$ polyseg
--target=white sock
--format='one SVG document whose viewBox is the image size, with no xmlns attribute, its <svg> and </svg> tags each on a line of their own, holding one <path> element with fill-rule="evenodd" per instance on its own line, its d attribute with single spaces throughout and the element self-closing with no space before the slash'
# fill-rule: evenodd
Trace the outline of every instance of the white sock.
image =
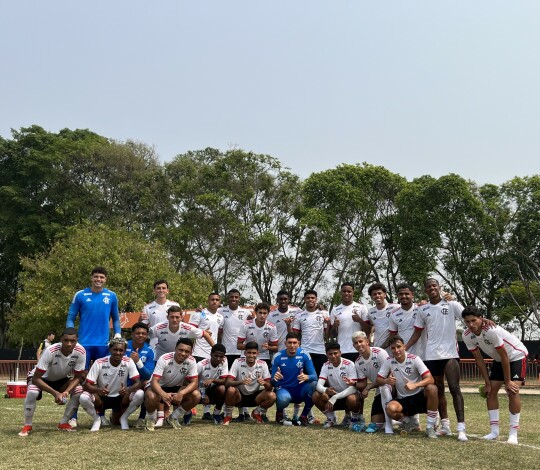
<svg viewBox="0 0 540 470">
<path fill-rule="evenodd" d="M 152 421 L 155 422 L 157 420 L 158 414 L 160 412 L 155 411 L 151 413 L 147 412 L 147 413 L 146 417 Z"/>
<path fill-rule="evenodd" d="M 66 405 L 63 416 L 60 421 L 60 423 L 68 423 L 69 420 L 73 414 L 74 410 L 79 406 L 79 400 L 81 395 L 82 394 L 78 393 L 76 394 L 72 394 L 67 404 Z"/>
<path fill-rule="evenodd" d="M 445 428 L 446 429 L 450 429 L 450 421 L 447 417 L 446 419 L 441 419 L 441 427 Z"/>
<path fill-rule="evenodd" d="M 137 390 L 134 394 L 126 410 L 120 418 L 121 429 L 125 430 L 129 429 L 128 421 L 128 417 L 141 405 L 144 400 L 144 394 L 143 390 Z"/>
<path fill-rule="evenodd" d="M 249 411 L 248 407 L 242 407 L 241 409 L 242 413 L 247 414 L 245 413 L 249 413 Z"/>
<path fill-rule="evenodd" d="M 39 390 L 35 390 L 27 390 L 27 394 L 24 403 L 24 424 L 28 426 L 32 426 L 32 421 L 35 410 L 37 403 L 37 398 L 39 395 Z"/>
<path fill-rule="evenodd" d="M 293 411 L 293 416 L 294 418 L 298 418 L 300 416 L 301 410 L 301 404 L 294 404 Z"/>
<path fill-rule="evenodd" d="M 389 417 L 386 410 L 388 403 L 392 400 L 391 389 L 387 386 L 380 386 L 379 389 L 381 396 L 381 401 L 385 418 L 385 434 L 393 434 L 393 427 L 392 418 Z"/>
<path fill-rule="evenodd" d="M 225 406 L 225 416 L 231 417 L 233 413 L 234 407 L 235 406 Z"/>
<path fill-rule="evenodd" d="M 179 419 L 184 416 L 187 412 L 182 406 L 178 406 L 173 412 L 170 416 L 171 419 Z"/>
<path fill-rule="evenodd" d="M 514 414 L 510 412 L 510 427 L 509 436 L 513 436 L 517 437 L 518 432 L 519 428 L 520 417 L 520 413 L 518 413 Z"/>
<path fill-rule="evenodd" d="M 204 407 L 203 414 L 207 413 L 211 413 L 212 405 L 205 405 Z"/>
<path fill-rule="evenodd" d="M 324 412 L 324 413 L 327 418 L 328 419 L 334 421 L 336 420 L 335 412 L 333 411 L 329 412 Z"/>
<path fill-rule="evenodd" d="M 488 410 L 488 414 L 490 422 L 490 433 L 484 436 L 483 435 L 483 439 L 492 440 L 497 439 L 500 433 L 499 414 L 499 409 L 493 410 Z"/>
<path fill-rule="evenodd" d="M 464 422 L 458 422 L 457 425 L 457 431 L 460 432 L 465 432 L 466 430 L 466 426 Z"/>
<path fill-rule="evenodd" d="M 99 431 L 101 423 L 100 418 L 96 412 L 94 404 L 90 395 L 86 392 L 81 395 L 79 401 L 84 410 L 89 414 L 93 421 L 93 424 L 90 431 Z"/>
<path fill-rule="evenodd" d="M 437 418 L 437 410 L 427 410 L 427 427 L 430 428 L 434 428 L 436 424 Z"/>
</svg>

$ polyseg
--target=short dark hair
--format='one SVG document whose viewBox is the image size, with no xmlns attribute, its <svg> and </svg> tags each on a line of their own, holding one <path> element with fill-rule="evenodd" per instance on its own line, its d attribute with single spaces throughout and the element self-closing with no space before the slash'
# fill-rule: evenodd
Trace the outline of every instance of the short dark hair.
<svg viewBox="0 0 540 470">
<path fill-rule="evenodd" d="M 408 289 L 412 292 L 414 293 L 414 288 L 411 284 L 404 282 L 399 284 L 398 284 L 396 288 L 396 292 L 397 292 L 402 289 Z"/>
<path fill-rule="evenodd" d="M 328 342 L 325 347 L 325 351 L 327 352 L 330 350 L 340 350 L 340 344 L 336 342 Z"/>
<path fill-rule="evenodd" d="M 176 312 L 183 313 L 181 307 L 176 305 L 173 305 L 167 309 L 167 316 L 169 313 Z"/>
<path fill-rule="evenodd" d="M 464 318 L 467 316 L 483 317 L 483 315 L 477 307 L 472 305 L 468 305 L 470 306 L 466 306 L 462 312 L 462 318 Z"/>
<path fill-rule="evenodd" d="M 107 271 L 104 267 L 100 266 L 97 266 L 91 271 L 91 275 L 98 274 L 102 274 L 106 276 L 108 275 Z"/>
<path fill-rule="evenodd" d="M 187 338 L 179 338 L 176 344 L 175 349 L 179 346 L 177 345 L 184 344 L 190 346 L 191 349 L 193 349 L 193 342 L 191 339 Z"/>
<path fill-rule="evenodd" d="M 287 295 L 290 299 L 290 293 L 286 290 L 282 289 L 277 292 L 276 297 L 282 296 L 283 295 Z"/>
<path fill-rule="evenodd" d="M 435 281 L 437 285 L 440 285 L 438 280 L 433 277 L 429 277 L 424 280 L 424 286 L 425 288 L 428 283 L 428 282 L 433 281 Z"/>
<path fill-rule="evenodd" d="M 270 306 L 269 304 L 265 302 L 261 302 L 256 305 L 254 309 L 256 313 L 257 312 L 261 309 L 266 309 L 269 313 L 270 311 Z"/>
<path fill-rule="evenodd" d="M 54 330 L 50 330 L 47 332 L 47 336 L 53 335 L 57 335 L 56 334 Z"/>
<path fill-rule="evenodd" d="M 347 287 L 347 286 L 352 288 L 354 291 L 355 287 L 354 284 L 351 282 L 347 281 L 343 283 L 342 283 L 340 287 L 340 289 L 343 289 L 343 287 Z"/>
<path fill-rule="evenodd" d="M 136 329 L 141 328 L 145 329 L 148 333 L 149 329 L 149 328 L 148 324 L 141 322 L 137 322 L 131 328 L 131 330 L 133 333 Z"/>
<path fill-rule="evenodd" d="M 64 329 L 61 335 L 61 336 L 68 335 L 73 335 L 78 336 L 78 331 L 76 328 L 72 327 L 68 327 Z"/>
<path fill-rule="evenodd" d="M 376 290 L 382 290 L 385 294 L 387 293 L 387 289 L 385 285 L 383 283 L 379 282 L 376 282 L 369 286 L 368 291 L 368 295 L 371 295 L 372 292 Z"/>
<path fill-rule="evenodd" d="M 287 333 L 285 340 L 291 339 L 295 339 L 299 340 L 299 335 L 298 333 L 293 331 L 294 332 L 291 332 Z"/>
<path fill-rule="evenodd" d="M 232 293 L 236 293 L 240 295 L 241 295 L 240 291 L 238 289 L 234 288 L 228 291 L 227 295 L 230 295 Z"/>
<path fill-rule="evenodd" d="M 226 349 L 224 345 L 220 343 L 217 343 L 213 345 L 211 349 L 211 353 L 217 352 L 221 352 L 225 354 L 226 354 Z"/>
<path fill-rule="evenodd" d="M 316 296 L 317 298 L 318 296 L 317 291 L 316 291 L 313 289 L 309 289 L 304 292 L 304 297 L 306 297 L 306 296 L 311 294 Z"/>
<path fill-rule="evenodd" d="M 158 279 L 160 280 L 156 280 L 153 284 L 153 288 L 155 289 L 158 285 L 163 284 L 165 284 L 169 289 L 169 284 L 167 280 L 163 279 Z"/>
<path fill-rule="evenodd" d="M 251 341 L 245 344 L 245 350 L 251 349 L 255 349 L 258 350 L 259 348 L 258 343 L 254 341 Z"/>
<path fill-rule="evenodd" d="M 398 335 L 391 335 L 388 341 L 389 346 L 399 341 L 404 344 L 406 344 L 405 343 L 402 337 Z"/>
<path fill-rule="evenodd" d="M 214 291 L 212 292 L 208 295 L 208 298 L 212 297 L 210 296 L 214 296 L 216 295 L 220 297 L 221 300 L 221 296 L 218 292 Z"/>
</svg>

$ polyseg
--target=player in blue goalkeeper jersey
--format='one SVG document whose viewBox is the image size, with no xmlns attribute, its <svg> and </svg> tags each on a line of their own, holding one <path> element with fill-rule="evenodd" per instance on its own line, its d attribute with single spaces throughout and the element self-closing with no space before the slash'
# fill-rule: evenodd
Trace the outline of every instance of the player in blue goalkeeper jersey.
<svg viewBox="0 0 540 470">
<path fill-rule="evenodd" d="M 277 353 L 273 358 L 272 373 L 272 383 L 275 387 L 277 399 L 276 404 L 277 410 L 276 417 L 276 421 L 285 425 L 308 425 L 308 415 L 313 405 L 312 396 L 317 378 L 316 372 L 310 355 L 301 349 L 297 332 L 292 332 L 287 334 L 285 342 L 285 349 Z M 284 419 L 283 410 L 291 403 L 298 403 L 304 402 L 305 406 L 299 418 L 288 419 Z"/>
</svg>

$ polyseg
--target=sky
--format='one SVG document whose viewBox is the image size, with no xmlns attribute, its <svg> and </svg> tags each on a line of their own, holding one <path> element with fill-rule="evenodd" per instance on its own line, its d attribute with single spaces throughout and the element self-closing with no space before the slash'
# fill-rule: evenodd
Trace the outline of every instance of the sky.
<svg viewBox="0 0 540 470">
<path fill-rule="evenodd" d="M 224 150 L 235 148 L 272 155 L 302 178 L 344 163 L 367 163 L 380 165 L 411 180 L 426 173 L 438 177 L 452 172 L 480 183 L 499 184 L 516 176 L 540 174 L 540 37 L 538 1 L 474 1 L 252 0 L 74 1 L 0 0 L 0 135 L 9 139 L 12 130 L 36 124 L 54 133 L 63 128 L 86 128 L 120 142 L 130 138 L 154 146 L 162 162 L 186 151 L 212 147 Z"/>
</svg>

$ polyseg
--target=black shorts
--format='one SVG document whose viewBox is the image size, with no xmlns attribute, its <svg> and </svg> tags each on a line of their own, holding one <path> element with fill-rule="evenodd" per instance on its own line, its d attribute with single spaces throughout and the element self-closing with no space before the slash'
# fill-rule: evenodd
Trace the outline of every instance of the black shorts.
<svg viewBox="0 0 540 470">
<path fill-rule="evenodd" d="M 241 407 L 253 407 L 258 406 L 256 402 L 256 398 L 265 390 L 261 390 L 259 391 L 252 394 L 246 395 L 245 395 L 240 392 L 241 398 L 241 402 L 236 406 Z"/>
<path fill-rule="evenodd" d="M 371 411 L 371 415 L 372 417 L 376 415 L 382 415 L 384 414 L 384 410 L 382 404 L 382 398 L 380 393 L 375 396 L 375 397 L 373 401 Z"/>
<path fill-rule="evenodd" d="M 100 410 L 98 410 L 96 406 L 96 411 L 102 411 L 107 410 L 105 409 L 110 409 L 114 412 L 119 412 L 123 410 L 122 403 L 123 397 L 120 395 L 115 397 L 104 396 L 100 397 L 102 402 L 102 406 Z"/>
<path fill-rule="evenodd" d="M 197 363 L 200 362 L 206 358 L 199 356 L 193 356 Z"/>
<path fill-rule="evenodd" d="M 62 392 L 65 387 L 65 386 L 71 379 L 67 377 L 54 381 L 47 380 L 42 378 L 43 381 L 57 392 Z M 41 400 L 43 391 L 40 388 L 39 396 L 38 394 L 37 400 Z M 32 383 L 32 377 L 29 377 L 27 382 L 30 384 Z"/>
<path fill-rule="evenodd" d="M 423 361 L 433 377 L 440 376 L 444 376 L 444 373 L 446 365 L 449 361 L 456 361 L 459 359 L 451 358 L 453 359 L 430 360 Z"/>
<path fill-rule="evenodd" d="M 406 397 L 401 398 L 397 398 L 396 401 L 400 403 L 403 409 L 402 413 L 406 416 L 413 416 L 420 413 L 427 413 L 427 400 L 424 394 L 423 390 L 414 395 Z"/>
<path fill-rule="evenodd" d="M 358 357 L 359 352 L 354 352 L 356 353 L 343 353 L 342 352 L 341 357 L 349 360 L 353 362 L 354 363 Z"/>
<path fill-rule="evenodd" d="M 226 355 L 229 370 L 231 370 L 233 364 L 235 360 L 241 357 L 240 355 Z"/>
<path fill-rule="evenodd" d="M 346 410 L 346 397 L 344 398 L 338 399 L 334 405 L 333 406 L 333 410 L 335 411 L 342 410 Z"/>
<path fill-rule="evenodd" d="M 216 404 L 216 390 L 219 385 L 213 384 L 206 388 L 205 391 L 206 398 L 207 396 L 209 400 L 209 404 L 214 405 Z M 200 402 L 202 405 L 203 401 L 202 397 Z M 222 399 L 223 401 L 224 399 L 224 393 Z"/>
<path fill-rule="evenodd" d="M 318 377 L 320 374 L 320 372 L 324 363 L 328 361 L 326 354 L 323 354 L 309 353 L 310 355 L 316 371 Z"/>
<path fill-rule="evenodd" d="M 511 362 L 510 363 L 510 374 L 512 382 L 520 382 L 523 384 L 525 383 L 527 364 L 527 358 L 523 358 L 523 359 Z M 489 379 L 493 381 L 499 381 L 504 382 L 504 376 L 503 372 L 502 363 L 494 360 L 491 366 Z"/>
</svg>

